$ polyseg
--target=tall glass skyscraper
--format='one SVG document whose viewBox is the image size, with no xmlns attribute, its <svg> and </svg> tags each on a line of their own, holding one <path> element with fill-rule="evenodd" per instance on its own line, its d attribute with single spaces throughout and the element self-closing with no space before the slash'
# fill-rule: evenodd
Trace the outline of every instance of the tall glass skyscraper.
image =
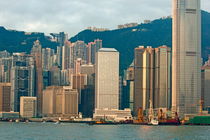
<svg viewBox="0 0 210 140">
<path fill-rule="evenodd" d="M 173 55 L 172 62 L 172 110 L 178 113 L 179 117 L 184 117 L 185 114 L 195 114 L 199 113 L 200 102 L 201 94 L 201 70 L 200 72 L 201 64 L 201 19 L 200 0 L 173 0 L 173 52 L 172 57 Z"/>
</svg>

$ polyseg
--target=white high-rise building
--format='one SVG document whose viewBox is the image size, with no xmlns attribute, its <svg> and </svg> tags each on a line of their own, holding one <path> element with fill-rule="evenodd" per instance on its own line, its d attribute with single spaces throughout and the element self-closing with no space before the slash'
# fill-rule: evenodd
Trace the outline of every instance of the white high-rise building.
<svg viewBox="0 0 210 140">
<path fill-rule="evenodd" d="M 200 72 L 201 64 L 201 19 L 200 0 L 173 0 L 173 47 L 172 70 L 172 110 L 177 112 L 180 117 L 183 118 L 185 114 L 195 114 L 199 113 L 201 94 L 201 70 Z"/>
<path fill-rule="evenodd" d="M 119 52 L 113 48 L 102 48 L 97 52 L 96 57 L 96 72 L 95 87 L 96 85 L 95 92 L 96 93 L 95 100 L 95 108 L 98 109 L 119 109 Z"/>
</svg>

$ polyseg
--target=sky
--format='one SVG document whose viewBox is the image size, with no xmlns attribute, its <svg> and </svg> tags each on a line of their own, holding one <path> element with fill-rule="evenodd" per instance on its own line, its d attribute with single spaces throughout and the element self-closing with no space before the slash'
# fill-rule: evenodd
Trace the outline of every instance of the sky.
<svg viewBox="0 0 210 140">
<path fill-rule="evenodd" d="M 68 33 L 70 38 L 75 35 L 90 26 L 113 29 L 117 28 L 117 25 L 122 24 L 133 22 L 141 23 L 145 20 L 153 20 L 165 16 L 171 15 L 172 0 L 0 0 L 0 26 L 4 26 L 8 29 L 18 30 L 30 32 L 43 32 L 47 34 L 51 33 L 55 33 L 63 31 Z M 201 0 L 201 6 L 203 10 L 210 12 L 210 0 Z"/>
</svg>

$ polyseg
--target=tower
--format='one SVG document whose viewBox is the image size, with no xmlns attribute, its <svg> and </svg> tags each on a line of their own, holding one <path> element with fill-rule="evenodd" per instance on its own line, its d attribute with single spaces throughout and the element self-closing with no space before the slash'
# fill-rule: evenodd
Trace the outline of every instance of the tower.
<svg viewBox="0 0 210 140">
<path fill-rule="evenodd" d="M 35 76 L 35 87 L 37 99 L 37 112 L 38 116 L 41 116 L 42 112 L 42 99 L 43 83 L 43 79 L 42 72 L 43 74 L 42 63 L 42 47 L 39 41 L 40 40 L 36 40 L 34 43 L 31 53 L 34 58 L 35 62 L 35 67 L 36 71 Z"/>
<path fill-rule="evenodd" d="M 185 114 L 197 114 L 199 111 L 200 100 L 201 94 L 201 74 L 200 70 L 201 66 L 201 19 L 200 0 L 173 0 L 173 39 L 172 62 L 172 111 L 178 112 L 179 116 L 183 118 Z"/>
<path fill-rule="evenodd" d="M 98 109 L 106 109 L 104 108 L 111 109 L 119 109 L 119 52 L 116 50 L 112 48 L 101 48 L 96 54 L 96 72 L 95 87 L 96 85 L 95 92 L 95 108 Z"/>
</svg>

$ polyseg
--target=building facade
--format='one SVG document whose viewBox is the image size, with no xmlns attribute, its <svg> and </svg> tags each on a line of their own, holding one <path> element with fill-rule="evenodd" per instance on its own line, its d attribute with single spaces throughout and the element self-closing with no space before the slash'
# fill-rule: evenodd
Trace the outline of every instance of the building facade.
<svg viewBox="0 0 210 140">
<path fill-rule="evenodd" d="M 43 83 L 43 77 L 42 60 L 42 47 L 39 41 L 40 40 L 36 40 L 34 43 L 31 53 L 34 59 L 35 63 L 35 91 L 37 98 L 37 108 L 38 116 L 41 116 L 42 112 L 42 99 Z"/>
<path fill-rule="evenodd" d="M 37 97 L 26 97 L 22 96 L 21 98 L 20 96 L 20 116 L 23 118 L 32 118 L 37 116 Z"/>
<path fill-rule="evenodd" d="M 98 109 L 102 109 L 106 108 L 111 109 L 119 109 L 119 52 L 116 50 L 112 48 L 103 48 L 99 50 L 96 56 L 96 67 L 95 92 L 95 108 Z"/>
<path fill-rule="evenodd" d="M 173 0 L 173 43 L 172 74 L 172 108 L 173 112 L 178 112 L 178 114 L 182 119 L 185 114 L 195 114 L 199 113 L 200 108 L 201 90 L 201 69 L 200 71 L 201 65 L 201 19 L 200 0 Z"/>
<path fill-rule="evenodd" d="M 171 50 L 169 47 L 165 46 L 161 46 L 157 48 L 155 48 L 149 47 L 145 48 L 141 46 L 135 49 L 134 70 L 134 114 L 137 115 L 138 111 L 140 108 L 144 110 L 145 110 L 151 107 L 149 102 L 152 102 L 152 107 L 155 108 L 165 108 L 170 109 L 171 107 Z"/>
<path fill-rule="evenodd" d="M 78 92 L 77 90 L 67 86 L 50 86 L 45 89 L 43 93 L 43 116 L 50 117 L 65 117 L 78 116 Z"/>
<path fill-rule="evenodd" d="M 35 71 L 34 60 L 32 56 L 27 55 L 23 53 L 14 53 L 12 57 L 12 61 L 11 76 L 11 111 L 19 112 L 20 110 L 20 97 L 23 96 L 35 96 Z"/>
<path fill-rule="evenodd" d="M 10 104 L 11 88 L 11 83 L 0 83 L 0 112 L 10 112 L 11 110 Z"/>
</svg>

